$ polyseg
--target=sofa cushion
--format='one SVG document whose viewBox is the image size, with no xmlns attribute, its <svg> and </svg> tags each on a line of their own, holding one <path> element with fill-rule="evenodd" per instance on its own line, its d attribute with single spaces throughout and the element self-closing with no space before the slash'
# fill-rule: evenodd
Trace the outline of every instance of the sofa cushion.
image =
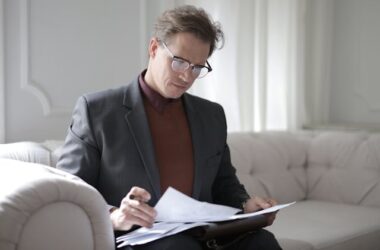
<svg viewBox="0 0 380 250">
<path fill-rule="evenodd" d="M 316 136 L 312 141 L 309 148 L 307 174 L 309 188 L 308 199 L 320 200 L 380 207 L 380 169 L 380 134 L 372 134 L 361 132 L 325 132 Z"/>
<path fill-rule="evenodd" d="M 296 136 L 289 133 L 280 132 L 266 133 L 230 133 L 228 139 L 233 165 L 238 166 L 237 175 L 246 188 L 250 195 L 257 195 L 265 197 L 272 197 L 281 202 L 289 202 L 297 200 L 303 200 L 306 196 L 306 175 L 305 168 L 307 148 L 307 136 Z"/>
<path fill-rule="evenodd" d="M 375 249 L 374 246 L 380 246 L 380 208 L 368 207 L 335 203 L 322 201 L 301 201 L 288 208 L 279 211 L 275 223 L 267 229 L 275 234 L 277 238 L 282 239 L 280 242 L 285 250 L 295 249 L 281 243 L 287 241 L 285 239 L 303 242 L 307 242 L 312 245 L 315 249 L 328 250 Z"/>
</svg>

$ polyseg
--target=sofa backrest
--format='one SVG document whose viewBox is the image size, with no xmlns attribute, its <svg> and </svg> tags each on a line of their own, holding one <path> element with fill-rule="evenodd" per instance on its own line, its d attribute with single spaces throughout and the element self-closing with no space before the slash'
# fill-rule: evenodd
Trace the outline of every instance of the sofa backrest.
<svg viewBox="0 0 380 250">
<path fill-rule="evenodd" d="M 361 132 L 308 132 L 301 131 L 297 132 L 276 132 L 254 133 L 250 132 L 228 133 L 228 143 L 230 147 L 232 163 L 236 167 L 238 177 L 245 186 L 250 195 L 256 195 L 275 198 L 281 203 L 308 199 L 321 200 L 380 207 L 380 134 Z M 55 167 L 63 141 L 53 141 L 49 140 L 42 143 L 30 142 L 23 142 L 0 144 L 0 158 L 5 158 L 43 164 Z"/>
<path fill-rule="evenodd" d="M 230 133 L 228 140 L 231 151 L 232 162 L 237 169 L 238 176 L 250 194 L 276 198 L 280 202 L 287 202 L 305 199 L 320 200 L 351 204 L 380 207 L 380 134 L 353 131 L 347 132 L 332 131 L 312 132 L 297 132 L 237 133 Z"/>
<path fill-rule="evenodd" d="M 47 165 L 51 165 L 51 158 L 50 151 L 44 147 L 39 143 L 34 142 L 30 142 L 24 141 L 26 142 L 19 142 L 3 144 L 0 144 L 0 158 L 18 160 L 26 162 L 37 163 Z"/>
<path fill-rule="evenodd" d="M 308 154 L 307 177 L 308 183 L 308 199 L 323 200 L 370 206 L 375 206 L 380 207 L 380 134 L 369 133 L 365 132 L 323 132 L 315 136 L 311 142 L 309 147 Z"/>
<path fill-rule="evenodd" d="M 63 143 L 63 141 L 48 140 L 42 143 L 32 142 L 27 141 L 19 142 L 12 143 L 0 144 L 0 158 L 18 160 L 26 162 L 36 163 L 50 166 L 55 167 L 57 161 L 60 153 L 60 147 Z"/>
<path fill-rule="evenodd" d="M 250 195 L 258 195 L 264 197 L 273 197 L 281 203 L 302 200 L 306 198 L 307 192 L 306 171 L 305 167 L 307 158 L 307 146 L 310 140 L 310 135 L 306 133 L 295 135 L 290 133 L 282 132 L 254 133 L 241 132 L 237 133 L 230 133 L 228 137 L 228 142 L 230 149 L 232 162 L 237 170 L 237 175 L 246 188 Z"/>
</svg>

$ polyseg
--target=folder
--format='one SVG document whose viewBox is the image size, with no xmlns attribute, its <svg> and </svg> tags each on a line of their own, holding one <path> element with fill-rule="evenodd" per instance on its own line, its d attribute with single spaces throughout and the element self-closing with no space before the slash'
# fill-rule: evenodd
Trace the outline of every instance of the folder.
<svg viewBox="0 0 380 250">
<path fill-rule="evenodd" d="M 211 223 L 207 225 L 194 228 L 188 230 L 187 233 L 199 239 L 200 240 L 205 241 L 221 237 L 230 236 L 235 236 L 243 234 L 249 232 L 255 231 L 264 227 L 267 226 L 267 219 L 265 215 L 259 215 L 251 217 L 230 221 Z"/>
</svg>

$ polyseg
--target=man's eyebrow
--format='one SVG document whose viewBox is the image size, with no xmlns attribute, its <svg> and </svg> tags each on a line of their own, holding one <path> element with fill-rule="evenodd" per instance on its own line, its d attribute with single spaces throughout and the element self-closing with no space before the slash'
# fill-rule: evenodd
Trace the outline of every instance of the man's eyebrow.
<svg viewBox="0 0 380 250">
<path fill-rule="evenodd" d="M 179 56 L 174 55 L 173 58 L 175 58 L 183 60 L 189 63 L 189 64 L 193 64 L 194 66 L 199 66 L 204 67 L 206 63 L 206 62 L 203 64 L 194 64 L 189 60 L 186 59 Z"/>
</svg>

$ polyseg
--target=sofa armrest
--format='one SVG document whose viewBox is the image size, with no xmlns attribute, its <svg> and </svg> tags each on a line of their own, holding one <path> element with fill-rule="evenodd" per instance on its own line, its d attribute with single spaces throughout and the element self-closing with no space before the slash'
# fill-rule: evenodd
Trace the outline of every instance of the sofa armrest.
<svg viewBox="0 0 380 250">
<path fill-rule="evenodd" d="M 114 249 L 114 240 L 112 228 L 106 204 L 103 198 L 95 189 L 78 178 L 62 171 L 43 165 L 7 159 L 0 159 L 0 249 L 8 250 L 13 249 L 102 249 Z"/>
</svg>

